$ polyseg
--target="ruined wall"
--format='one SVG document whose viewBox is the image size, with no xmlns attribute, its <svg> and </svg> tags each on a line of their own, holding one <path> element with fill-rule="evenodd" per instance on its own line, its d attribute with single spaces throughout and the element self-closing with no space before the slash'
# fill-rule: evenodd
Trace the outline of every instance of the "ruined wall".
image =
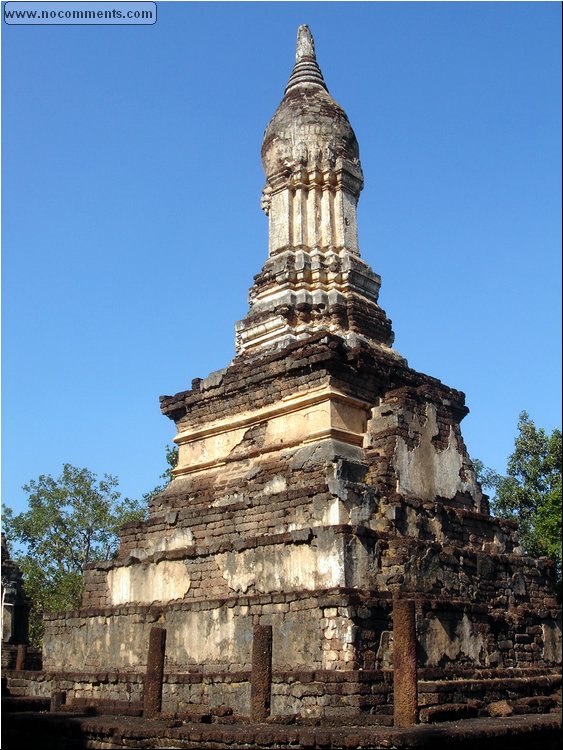
<svg viewBox="0 0 563 750">
<path fill-rule="evenodd" d="M 354 672 L 308 672 L 274 673 L 272 687 L 272 714 L 279 717 L 298 715 L 311 718 L 336 718 L 361 720 L 362 714 L 378 724 L 393 724 L 393 696 L 392 673 L 388 670 L 367 670 Z M 527 670 L 483 671 L 478 675 L 466 673 L 464 680 L 460 671 L 460 679 L 443 681 L 430 673 L 421 675 L 419 683 L 420 721 L 428 721 L 433 714 L 453 709 L 465 717 L 494 715 L 499 701 L 510 702 L 510 712 L 541 713 L 557 705 L 556 691 L 561 688 L 561 675 Z M 202 714 L 221 715 L 229 711 L 239 716 L 248 716 L 250 700 L 250 674 L 246 672 L 234 673 L 168 673 L 164 678 L 162 704 L 163 714 L 177 714 L 183 718 Z M 136 673 L 87 672 L 73 673 L 47 672 L 13 672 L 7 677 L 11 694 L 50 697 L 53 691 L 65 691 L 68 705 L 76 701 L 113 701 L 129 707 L 141 705 L 143 693 L 143 675 Z"/>
<path fill-rule="evenodd" d="M 31 673 L 14 673 L 9 680 L 13 694 L 49 695 L 53 689 L 68 691 L 67 701 L 77 698 L 141 701 L 150 626 L 155 623 L 168 629 L 163 706 L 166 713 L 228 709 L 242 715 L 248 714 L 253 625 L 272 625 L 274 635 L 273 656 L 272 712 L 277 715 L 330 716 L 349 717 L 358 713 L 371 713 L 384 723 L 392 714 L 392 678 L 393 638 L 391 621 L 392 597 L 342 589 L 314 596 L 282 595 L 251 597 L 183 606 L 123 608 L 49 618 L 50 642 L 60 642 L 61 653 L 51 653 L 46 672 L 31 682 Z M 553 618 L 554 612 L 547 607 L 540 613 L 515 609 L 508 620 L 484 606 L 418 596 L 416 608 L 419 643 L 420 706 L 430 716 L 430 709 L 447 704 L 486 708 L 491 701 L 507 700 L 527 708 L 531 696 L 538 696 L 537 705 L 546 707 L 562 679 L 550 670 L 560 657 L 561 634 Z M 80 653 L 84 660 L 81 671 L 66 669 L 62 650 L 74 649 L 72 630 L 86 627 L 92 651 Z M 122 638 L 119 658 L 137 662 L 117 667 L 111 644 L 103 639 L 107 633 L 105 617 L 117 618 Z M 96 652 L 96 640 L 102 649 Z"/>
<path fill-rule="evenodd" d="M 112 606 L 131 602 L 144 603 L 207 599 L 250 593 L 275 593 L 296 590 L 311 591 L 339 586 L 380 591 L 396 591 L 465 597 L 470 600 L 504 608 L 524 604 L 541 609 L 548 601 L 552 607 L 555 601 L 545 584 L 545 576 L 552 568 L 546 560 L 536 561 L 514 552 L 502 552 L 493 535 L 499 530 L 488 520 L 489 541 L 476 548 L 471 540 L 483 520 L 472 518 L 463 510 L 451 510 L 426 515 L 423 508 L 417 508 L 417 534 L 401 535 L 362 525 L 340 524 L 301 528 L 280 534 L 241 537 L 237 539 L 158 552 L 140 558 L 129 556 L 118 561 L 93 563 L 86 571 L 83 606 L 88 607 Z M 403 509 L 394 516 L 396 526 L 408 525 L 411 515 Z M 442 542 L 431 541 L 423 531 L 431 527 L 440 529 Z"/>
<path fill-rule="evenodd" d="M 98 609 L 84 610 L 46 618 L 46 646 L 44 654 L 45 669 L 76 671 L 77 665 L 86 670 L 143 670 L 146 666 L 146 648 L 150 626 L 157 624 L 167 628 L 167 667 L 174 670 L 241 671 L 250 669 L 253 624 L 273 625 L 276 639 L 275 670 L 341 669 L 350 667 L 355 661 L 354 641 L 356 634 L 348 609 L 348 599 L 328 594 L 291 592 L 270 595 L 240 596 L 218 601 L 177 602 L 164 607 L 135 605 Z"/>
<path fill-rule="evenodd" d="M 84 606 L 108 606 L 135 602 L 147 604 L 182 599 L 186 601 L 241 594 L 325 589 L 348 584 L 352 572 L 345 558 L 346 527 L 307 529 L 256 538 L 248 537 L 237 542 L 225 542 L 219 546 L 188 548 L 154 554 L 141 561 L 132 557 L 112 563 L 93 563 L 87 571 Z"/>
<path fill-rule="evenodd" d="M 302 632 L 304 636 L 287 641 L 288 668 L 329 669 L 353 668 L 376 669 L 390 666 L 389 612 L 382 608 L 381 597 L 400 594 L 423 597 L 425 602 L 455 602 L 453 615 L 433 615 L 434 625 L 421 621 L 421 665 L 436 666 L 468 662 L 479 668 L 551 663 L 544 633 L 537 635 L 538 617 L 525 620 L 524 611 L 541 612 L 543 625 L 555 617 L 556 603 L 549 590 L 549 564 L 521 556 L 513 523 L 492 519 L 474 475 L 458 426 L 466 411 L 461 394 L 409 369 L 396 356 L 362 345 L 353 350 L 326 336 L 315 343 L 290 348 L 284 361 L 277 357 L 239 362 L 203 381 L 195 381 L 194 390 L 163 400 L 163 410 L 173 416 L 192 451 L 167 489 L 153 501 L 149 521 L 128 524 L 122 531 L 119 560 L 91 565 L 87 571 L 83 604 L 92 628 L 107 626 L 114 634 L 97 652 L 89 650 L 75 625 L 53 620 L 50 642 L 66 631 L 75 647 L 66 650 L 69 669 L 83 662 L 90 668 L 143 668 L 138 655 L 146 628 L 139 613 L 156 610 L 169 628 L 168 659 L 180 670 L 211 664 L 224 671 L 249 668 L 238 642 L 250 638 L 251 620 L 243 611 L 248 606 L 253 618 L 271 614 L 280 633 Z M 320 590 L 358 590 L 373 600 L 368 616 L 331 614 L 327 625 L 319 604 L 300 615 L 286 597 L 314 602 Z M 307 424 L 314 432 L 320 425 L 339 431 L 308 443 Z M 283 419 L 299 443 L 284 442 Z M 492 622 L 482 620 L 480 606 L 495 612 Z M 448 648 L 436 651 L 445 634 L 449 633 Z M 518 636 L 523 647 L 503 648 Z M 53 665 L 66 654 L 48 656 Z M 494 622 L 503 621 L 510 638 Z M 263 595 L 274 597 L 263 606 Z M 305 419 L 301 432 L 294 427 Z"/>
<path fill-rule="evenodd" d="M 275 646 L 274 669 L 280 671 L 304 670 L 381 669 L 390 667 L 392 658 L 391 593 L 339 587 L 331 592 L 295 592 L 231 596 L 220 600 L 181 601 L 162 606 L 123 605 L 109 608 L 88 609 L 60 616 L 51 616 L 46 621 L 45 668 L 76 671 L 77 665 L 88 670 L 144 670 L 149 628 L 156 623 L 167 628 L 167 668 L 174 671 L 244 671 L 250 669 L 252 631 L 254 624 L 273 625 Z M 462 666 L 477 668 L 518 668 L 555 665 L 561 657 L 561 630 L 557 624 L 558 608 L 554 599 L 546 597 L 526 601 L 523 594 L 516 606 L 496 607 L 470 602 L 465 598 L 418 592 L 419 661 L 422 668 L 439 667 L 447 671 Z M 509 581 L 500 581 L 498 590 L 506 592 Z M 512 594 L 520 584 L 512 581 Z"/>
</svg>

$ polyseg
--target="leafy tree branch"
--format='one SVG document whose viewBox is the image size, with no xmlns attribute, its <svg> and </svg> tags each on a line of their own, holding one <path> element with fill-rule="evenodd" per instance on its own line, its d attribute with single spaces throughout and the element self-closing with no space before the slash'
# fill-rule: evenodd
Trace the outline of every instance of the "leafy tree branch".
<svg viewBox="0 0 563 750">
<path fill-rule="evenodd" d="M 546 556 L 554 560 L 559 577 L 561 576 L 562 542 L 562 431 L 556 428 L 549 434 L 542 428 L 537 427 L 524 410 L 519 417 L 513 453 L 509 457 L 505 476 L 485 467 L 479 459 L 473 462 L 478 477 L 484 489 L 492 491 L 491 509 L 495 515 L 517 521 L 521 543 L 526 553 L 533 556 Z"/>
<path fill-rule="evenodd" d="M 120 497 L 117 478 L 106 474 L 100 479 L 87 469 L 65 464 L 61 475 L 56 479 L 49 475 L 43 475 L 22 487 L 28 495 L 28 510 L 16 515 L 7 507 L 3 507 L 3 526 L 8 541 L 12 547 L 14 560 L 22 570 L 26 592 L 32 600 L 32 609 L 30 613 L 30 640 L 33 645 L 40 645 L 43 631 L 43 613 L 79 608 L 82 594 L 84 566 L 88 563 L 117 556 L 119 542 L 118 531 L 122 523 L 145 517 L 146 503 Z"/>
</svg>

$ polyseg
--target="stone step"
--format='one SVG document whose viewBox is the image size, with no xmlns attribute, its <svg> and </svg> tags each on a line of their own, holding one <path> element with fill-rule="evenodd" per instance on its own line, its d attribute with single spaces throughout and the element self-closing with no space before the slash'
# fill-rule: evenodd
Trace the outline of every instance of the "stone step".
<svg viewBox="0 0 563 750">
<path fill-rule="evenodd" d="M 421 709 L 419 713 L 419 721 L 422 723 L 432 723 L 448 721 L 455 721 L 464 719 L 477 718 L 479 709 L 472 703 L 452 703 L 438 706 L 433 706 Z"/>
<path fill-rule="evenodd" d="M 60 711 L 67 713 L 84 713 L 90 715 L 107 715 L 130 716 L 143 716 L 143 708 L 140 702 L 121 700 L 117 700 L 86 698 L 73 698 L 68 703 L 61 706 Z"/>
<path fill-rule="evenodd" d="M 420 722 L 431 723 L 486 716 L 497 717 L 504 717 L 521 714 L 535 714 L 548 713 L 561 703 L 557 691 L 561 689 L 561 674 L 545 674 L 522 677 L 484 679 L 445 680 L 429 682 L 420 681 L 418 698 Z"/>
<path fill-rule="evenodd" d="M 541 675 L 534 674 L 530 676 L 483 678 L 476 677 L 472 679 L 438 680 L 430 681 L 419 681 L 419 693 L 432 693 L 449 692 L 453 690 L 461 690 L 469 692 L 477 692 L 483 689 L 495 689 L 517 690 L 532 687 L 542 690 L 552 691 L 562 684 L 562 675 L 555 672 Z"/>
<path fill-rule="evenodd" d="M 1 703 L 2 713 L 7 712 L 32 712 L 49 711 L 50 699 L 37 696 L 10 696 L 8 697 L 2 697 Z"/>
</svg>

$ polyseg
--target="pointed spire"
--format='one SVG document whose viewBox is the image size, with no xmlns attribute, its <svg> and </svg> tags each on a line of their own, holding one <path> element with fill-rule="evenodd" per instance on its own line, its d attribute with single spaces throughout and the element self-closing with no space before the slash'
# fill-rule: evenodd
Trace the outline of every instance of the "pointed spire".
<svg viewBox="0 0 563 750">
<path fill-rule="evenodd" d="M 302 84 L 311 85 L 317 85 L 328 91 L 321 71 L 316 60 L 314 40 L 308 26 L 302 25 L 298 28 L 296 52 L 296 62 L 284 93 L 286 94 L 292 89 Z"/>
</svg>

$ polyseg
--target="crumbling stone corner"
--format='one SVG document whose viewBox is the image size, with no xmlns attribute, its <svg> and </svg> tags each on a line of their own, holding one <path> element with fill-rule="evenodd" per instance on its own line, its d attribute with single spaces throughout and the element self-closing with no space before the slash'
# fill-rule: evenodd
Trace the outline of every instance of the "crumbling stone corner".
<svg viewBox="0 0 563 750">
<path fill-rule="evenodd" d="M 165 647 L 166 641 L 166 629 L 159 627 L 152 627 L 150 631 L 147 667 L 144 685 L 144 698 L 143 715 L 147 718 L 152 718 L 158 715 L 161 710 L 163 680 L 164 674 Z"/>
<path fill-rule="evenodd" d="M 416 640 L 415 604 L 412 600 L 393 599 L 393 659 L 394 681 L 394 726 L 406 727 L 417 723 L 418 702 Z"/>
<path fill-rule="evenodd" d="M 251 687 L 251 705 L 250 710 L 251 720 L 258 721 L 266 719 L 270 714 L 272 673 L 272 625 L 263 626 L 255 625 L 253 635 L 252 660 Z"/>
</svg>

